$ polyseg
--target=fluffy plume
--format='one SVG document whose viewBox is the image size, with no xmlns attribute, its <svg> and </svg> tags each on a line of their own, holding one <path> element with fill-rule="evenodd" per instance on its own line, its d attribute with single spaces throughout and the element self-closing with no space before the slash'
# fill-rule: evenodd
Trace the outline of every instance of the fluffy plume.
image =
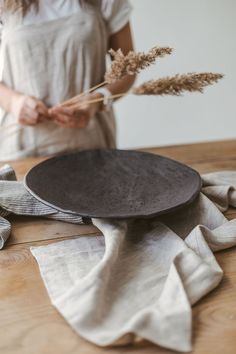
<svg viewBox="0 0 236 354">
<path fill-rule="evenodd" d="M 110 68 L 105 75 L 105 79 L 106 83 L 111 83 L 121 79 L 126 75 L 133 75 L 140 72 L 143 69 L 154 63 L 156 59 L 172 53 L 172 49 L 168 47 L 154 47 L 147 53 L 141 52 L 135 53 L 134 51 L 130 51 L 127 55 L 124 55 L 121 49 L 114 51 L 112 48 L 109 52 L 113 58 L 113 60 Z"/>
<path fill-rule="evenodd" d="M 133 89 L 132 92 L 137 95 L 175 95 L 179 96 L 183 91 L 195 92 L 193 91 L 203 92 L 203 88 L 214 83 L 218 82 L 218 80 L 223 78 L 223 74 L 211 73 L 190 73 L 186 74 L 181 74 L 183 75 L 178 74 L 172 77 L 160 78 L 162 79 L 148 81 Z"/>
</svg>

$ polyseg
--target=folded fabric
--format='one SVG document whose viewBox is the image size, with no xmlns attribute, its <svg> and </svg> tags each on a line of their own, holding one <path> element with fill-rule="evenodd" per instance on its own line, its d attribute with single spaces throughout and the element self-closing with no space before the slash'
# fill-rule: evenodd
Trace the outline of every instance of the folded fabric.
<svg viewBox="0 0 236 354">
<path fill-rule="evenodd" d="M 6 164 L 7 165 L 2 166 L 0 169 L 0 181 L 3 180 L 15 181 L 17 180 L 15 172 L 12 168 L 12 167 Z"/>
<path fill-rule="evenodd" d="M 81 217 L 70 214 L 66 214 L 58 211 L 52 208 L 47 206 L 36 199 L 26 190 L 22 182 L 17 182 L 15 172 L 10 166 L 6 165 L 0 168 L 0 250 L 3 248 L 5 243 L 10 235 L 11 231 L 11 226 L 9 222 L 5 218 L 12 213 L 18 215 L 40 216 L 56 220 L 78 224 L 84 223 Z"/>
<path fill-rule="evenodd" d="M 0 216 L 0 250 L 2 249 L 9 236 L 11 232 L 11 226 L 10 224 L 7 220 Z"/>
<path fill-rule="evenodd" d="M 5 165 L 1 168 L 0 169 L 0 182 L 3 181 L 7 180 L 12 181 L 16 181 L 16 177 L 15 172 L 9 165 Z M 1 217 L 5 217 L 9 215 L 11 213 L 1 207 L 1 203 L 0 205 L 0 215 Z M 1 232 L 0 230 L 0 234 L 1 236 Z M 1 231 L 1 227 L 0 229 Z"/>
<path fill-rule="evenodd" d="M 218 285 L 222 278 L 222 271 L 215 258 L 213 252 L 236 245 L 236 220 L 228 221 L 220 211 L 236 205 L 236 172 L 220 172 L 203 176 L 203 191 L 192 205 L 171 215 L 149 220 L 123 221 L 114 221 L 94 219 L 93 223 L 101 230 L 104 236 L 85 236 L 45 246 L 31 248 L 32 253 L 38 262 L 41 274 L 52 303 L 76 332 L 87 340 L 101 346 L 132 343 L 141 337 L 164 347 L 180 351 L 187 352 L 191 350 L 192 322 L 191 306 Z"/>
</svg>

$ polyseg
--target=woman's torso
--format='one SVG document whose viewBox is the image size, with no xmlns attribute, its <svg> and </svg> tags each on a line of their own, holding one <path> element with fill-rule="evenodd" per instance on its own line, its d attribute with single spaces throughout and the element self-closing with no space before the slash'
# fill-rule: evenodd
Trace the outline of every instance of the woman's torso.
<svg viewBox="0 0 236 354">
<path fill-rule="evenodd" d="M 103 81 L 105 70 L 108 35 L 107 27 L 100 10 L 100 1 L 92 1 L 95 3 L 81 8 L 74 14 L 46 22 L 26 25 L 22 23 L 24 17 L 18 16 L 7 21 L 2 32 L 1 65 L 2 80 L 5 84 L 26 95 L 34 96 L 51 106 L 59 103 Z M 113 112 L 102 112 L 96 115 L 85 129 L 65 129 L 49 121 L 40 124 L 35 127 L 15 127 L 3 128 L 15 122 L 12 116 L 1 110 L 0 115 L 1 134 L 0 145 L 0 160 L 7 160 L 20 158 L 28 156 L 49 155 L 72 150 L 102 147 L 115 147 L 115 126 Z"/>
</svg>

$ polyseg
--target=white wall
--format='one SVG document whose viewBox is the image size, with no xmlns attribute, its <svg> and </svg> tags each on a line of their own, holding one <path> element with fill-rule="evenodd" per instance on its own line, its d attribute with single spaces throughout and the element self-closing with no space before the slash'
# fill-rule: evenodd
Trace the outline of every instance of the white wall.
<svg viewBox="0 0 236 354">
<path fill-rule="evenodd" d="M 144 147 L 230 138 L 236 137 L 236 0 L 130 0 L 133 6 L 132 24 L 136 50 L 145 51 L 157 44 L 176 48 L 171 56 L 159 60 L 155 66 L 141 73 L 136 84 L 149 79 L 172 74 L 195 71 L 210 71 L 224 73 L 226 78 L 217 85 L 207 88 L 204 95 L 200 94 L 187 94 L 183 97 L 146 97 L 128 96 L 116 104 L 116 108 L 118 131 L 118 144 L 120 148 Z"/>
</svg>

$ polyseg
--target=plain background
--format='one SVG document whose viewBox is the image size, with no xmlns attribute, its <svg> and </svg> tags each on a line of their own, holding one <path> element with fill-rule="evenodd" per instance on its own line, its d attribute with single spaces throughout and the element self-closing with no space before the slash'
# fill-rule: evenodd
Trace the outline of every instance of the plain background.
<svg viewBox="0 0 236 354">
<path fill-rule="evenodd" d="M 130 0 L 133 7 L 133 11 L 131 20 L 136 51 L 145 51 L 156 45 L 173 47 L 175 51 L 171 56 L 161 59 L 153 66 L 140 74 L 136 83 L 137 84 L 147 80 L 177 73 L 200 71 L 208 71 L 224 73 L 225 77 L 219 84 L 206 88 L 204 95 L 198 93 L 187 94 L 182 97 L 146 97 L 128 96 L 115 104 L 118 130 L 118 147 L 123 148 L 145 147 L 215 140 L 219 139 L 234 138 L 236 133 L 236 0 Z"/>
</svg>

